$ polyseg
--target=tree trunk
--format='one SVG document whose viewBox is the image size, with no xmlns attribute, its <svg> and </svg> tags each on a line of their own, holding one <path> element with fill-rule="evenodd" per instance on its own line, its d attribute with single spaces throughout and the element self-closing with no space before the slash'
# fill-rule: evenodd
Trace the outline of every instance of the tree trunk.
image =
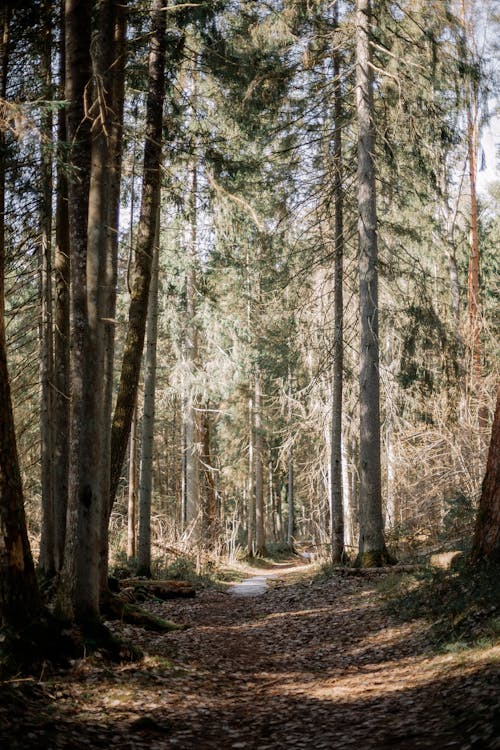
<svg viewBox="0 0 500 750">
<path fill-rule="evenodd" d="M 138 575 L 151 577 L 151 512 L 153 477 L 153 462 L 156 376 L 158 309 L 159 259 L 160 224 L 160 210 L 158 210 L 156 221 L 156 231 L 150 291 L 149 296 L 146 338 L 146 350 L 144 368 L 144 398 L 141 445 L 139 499 L 138 565 Z"/>
<path fill-rule="evenodd" d="M 62 147 L 66 142 L 66 112 L 60 108 L 58 115 L 58 154 L 55 247 L 54 261 L 55 279 L 54 323 L 54 503 L 54 562 L 56 571 L 60 572 L 63 564 L 65 540 L 68 487 L 70 403 L 70 262 L 68 200 L 68 183 L 65 168 L 62 164 L 64 156 Z M 64 0 L 61 1 L 61 26 L 60 69 L 61 89 L 60 98 L 64 99 L 65 61 L 64 22 Z"/>
<path fill-rule="evenodd" d="M 72 300 L 71 429 L 68 516 L 65 557 L 58 604 L 61 612 L 67 618 L 85 624 L 95 622 L 99 616 L 100 575 L 102 515 L 107 509 L 107 483 L 110 468 L 105 464 L 105 431 L 102 417 L 104 398 L 104 355 L 106 295 L 108 291 L 102 281 L 105 277 L 108 247 L 106 230 L 109 206 L 109 145 L 108 140 L 110 109 L 108 74 L 113 62 L 114 10 L 112 0 L 102 0 L 97 10 L 95 32 L 91 35 L 92 3 L 66 1 L 66 98 L 68 102 L 68 138 L 71 144 L 71 164 L 74 170 L 69 181 L 69 202 Z M 92 97 L 90 107 L 88 102 L 90 90 Z M 94 77 L 91 90 L 91 71 Z"/>
<path fill-rule="evenodd" d="M 43 575 L 50 577 L 56 573 L 55 554 L 54 456 L 53 407 L 53 386 L 54 378 L 53 355 L 52 284 L 52 151 L 49 146 L 52 142 L 53 117 L 50 108 L 41 114 L 41 161 L 40 230 L 40 242 L 38 252 L 39 296 L 39 348 L 40 370 L 40 449 L 41 471 L 42 519 L 40 547 L 39 568 Z M 50 24 L 51 3 L 44 3 L 43 9 L 41 69 L 44 87 L 44 98 L 48 103 L 52 98 L 51 54 L 52 50 L 52 32 Z"/>
<path fill-rule="evenodd" d="M 41 611 L 41 607 L 34 566 L 27 534 L 23 495 L 17 450 L 7 367 L 4 322 L 3 314 L 0 314 L 0 627 L 22 628 L 38 617 Z"/>
<path fill-rule="evenodd" d="M 212 549 L 214 548 L 219 528 L 219 521 L 217 511 L 217 505 L 216 490 L 212 465 L 211 452 L 211 439 L 209 401 L 201 414 L 201 439 L 202 453 L 201 458 L 203 482 L 202 503 L 203 514 L 202 527 L 203 542 L 205 546 Z"/>
<path fill-rule="evenodd" d="M 107 475 L 103 475 L 103 496 L 107 499 L 102 517 L 101 540 L 100 587 L 103 592 L 107 590 L 109 543 L 109 491 L 111 456 L 111 423 L 113 406 L 115 333 L 119 217 L 120 213 L 120 197 L 124 112 L 127 21 L 127 0 L 123 0 L 115 5 L 114 46 L 114 59 L 111 69 L 108 73 L 111 98 L 111 110 L 113 114 L 109 132 L 109 167 L 108 178 L 109 184 L 106 263 L 104 274 L 105 295 L 103 315 L 107 323 L 104 332 L 104 393 L 102 413 L 102 427 L 104 435 L 103 456 L 103 465 L 108 467 Z"/>
<path fill-rule="evenodd" d="M 255 519 L 256 508 L 255 507 L 255 494 L 254 489 L 255 485 L 254 478 L 254 402 L 252 394 L 248 401 L 248 416 L 249 428 L 248 432 L 249 436 L 248 459 L 247 514 L 248 523 L 247 538 L 247 552 L 249 557 L 253 557 L 254 553 L 255 537 L 256 528 Z"/>
<path fill-rule="evenodd" d="M 332 562 L 337 563 L 342 561 L 344 553 L 344 524 L 342 468 L 342 424 L 343 402 L 343 320 L 344 314 L 343 305 L 343 267 L 344 245 L 343 216 L 343 175 L 342 152 L 342 101 L 340 59 L 340 51 L 337 45 L 332 54 L 334 82 L 334 148 L 332 169 L 333 173 L 333 188 L 335 215 L 334 232 L 334 251 L 335 255 L 334 272 L 334 323 L 333 368 L 332 419 L 331 457 L 331 528 Z M 334 8 L 334 25 L 338 27 L 338 2 Z"/>
<path fill-rule="evenodd" d="M 4 308 L 5 228 L 4 220 L 5 204 L 5 160 L 4 156 L 5 130 L 0 122 L 0 628 L 9 627 L 19 631 L 40 616 L 41 606 L 35 571 L 27 534 L 23 495 L 17 448 L 7 365 Z M 0 52 L 0 96 L 5 100 L 8 68 L 9 23 L 10 17 L 8 8 L 4 7 L 0 14 L 2 21 Z"/>
<path fill-rule="evenodd" d="M 68 504 L 64 562 L 58 594 L 58 611 L 69 620 L 81 620 L 97 616 L 98 604 L 94 581 L 96 571 L 88 545 L 90 540 L 84 532 L 89 525 L 89 515 L 94 516 L 95 501 L 91 487 L 83 483 L 87 479 L 82 462 L 86 393 L 85 372 L 88 359 L 87 344 L 88 334 L 86 280 L 88 203 L 90 176 L 90 155 L 91 149 L 90 122 L 85 116 L 84 99 L 85 91 L 91 79 L 91 63 L 90 52 L 92 3 L 88 0 L 65 0 L 65 34 L 66 56 L 65 97 L 68 103 L 66 113 L 67 138 L 70 145 L 70 174 L 68 182 L 68 197 L 71 275 L 71 384 Z"/>
<path fill-rule="evenodd" d="M 293 542 L 295 527 L 294 489 L 294 474 L 293 451 L 292 447 L 290 449 L 288 460 L 287 496 L 288 517 L 287 534 L 287 543 L 292 547 Z"/>
<path fill-rule="evenodd" d="M 360 533 L 358 563 L 362 566 L 379 566 L 387 563 L 388 559 L 383 533 L 381 485 L 380 442 L 378 310 L 377 221 L 375 185 L 373 102 L 373 77 L 370 65 L 371 56 L 370 52 L 371 0 L 357 0 L 356 19 L 356 100 L 358 124 L 358 213 L 360 324 L 360 484 L 359 498 L 360 506 Z"/>
<path fill-rule="evenodd" d="M 119 482 L 129 436 L 133 409 L 138 387 L 145 332 L 155 234 L 156 218 L 160 197 L 162 149 L 163 107 L 165 91 L 166 23 L 163 0 L 152 0 L 152 31 L 149 58 L 149 87 L 146 109 L 146 130 L 141 207 L 132 278 L 132 288 L 127 333 L 125 343 L 117 398 L 112 425 L 111 444 L 111 474 L 108 515 L 111 511 Z"/>
<path fill-rule="evenodd" d="M 128 510 L 127 517 L 128 521 L 127 536 L 127 557 L 129 561 L 136 556 L 136 525 L 138 484 L 137 459 L 137 424 L 138 418 L 137 403 L 133 413 L 129 441 L 128 489 Z"/>
<path fill-rule="evenodd" d="M 257 365 L 255 376 L 254 420 L 255 440 L 255 499 L 256 521 L 256 553 L 262 556 L 266 554 L 265 521 L 264 489 L 263 484 L 263 447 L 262 424 L 262 387 L 260 370 Z"/>
<path fill-rule="evenodd" d="M 497 390 L 497 398 L 486 468 L 475 529 L 470 560 L 475 563 L 487 560 L 500 562 L 500 383 Z"/>
<path fill-rule="evenodd" d="M 197 163 L 194 159 L 191 175 L 191 186 L 189 198 L 190 219 L 188 243 L 189 249 L 189 255 L 186 279 L 186 308 L 185 349 L 186 369 L 188 378 L 186 403 L 185 426 L 186 508 L 186 524 L 197 524 L 200 512 L 200 429 L 197 406 L 198 398 L 194 384 L 194 378 L 196 370 L 198 357 L 198 331 L 195 319 L 196 314 L 197 278 Z M 200 529 L 194 531 L 194 538 L 198 537 Z"/>
</svg>

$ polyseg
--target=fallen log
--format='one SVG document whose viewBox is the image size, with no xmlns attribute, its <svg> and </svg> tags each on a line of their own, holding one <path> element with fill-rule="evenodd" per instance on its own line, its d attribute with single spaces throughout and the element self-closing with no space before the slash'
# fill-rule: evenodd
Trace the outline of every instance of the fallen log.
<svg viewBox="0 0 500 750">
<path fill-rule="evenodd" d="M 120 581 L 120 590 L 131 589 L 135 590 L 144 595 L 164 600 L 175 598 L 192 598 L 196 596 L 196 591 L 190 582 L 186 581 L 172 579 L 164 580 L 146 580 L 129 578 Z"/>
</svg>

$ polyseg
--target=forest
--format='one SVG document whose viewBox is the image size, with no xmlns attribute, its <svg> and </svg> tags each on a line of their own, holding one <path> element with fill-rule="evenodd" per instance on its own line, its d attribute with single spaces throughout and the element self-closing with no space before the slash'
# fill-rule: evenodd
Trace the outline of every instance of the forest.
<svg viewBox="0 0 500 750">
<path fill-rule="evenodd" d="M 494 704 L 491 670 L 498 663 L 500 561 L 499 142 L 487 146 L 486 134 L 498 126 L 498 9 L 494 0 L 5 0 L 0 8 L 0 697 L 35 706 L 63 688 L 13 698 L 12 677 L 58 668 L 89 669 L 99 682 L 95 658 L 135 664 L 143 654 L 158 660 L 155 679 L 172 655 L 166 646 L 153 657 L 145 632 L 161 635 L 195 664 L 206 623 L 222 623 L 232 650 L 224 668 L 248 679 L 256 696 L 271 688 L 257 687 L 246 645 L 232 640 L 232 628 L 250 611 L 258 618 L 274 616 L 299 596 L 302 612 L 337 595 L 360 621 L 356 624 L 335 605 L 309 636 L 323 654 L 323 638 L 332 622 L 347 639 L 365 636 L 396 596 L 423 597 L 416 609 L 437 623 L 437 599 L 453 599 L 453 626 L 459 630 L 474 611 L 477 624 L 461 636 L 488 640 L 482 707 Z M 160 737 L 173 728 L 137 712 L 131 723 L 80 741 L 75 726 L 67 735 L 50 735 L 52 723 L 33 724 L 33 746 L 50 736 L 48 747 L 109 747 L 110 736 L 121 737 L 123 747 L 293 747 L 302 706 L 291 713 L 289 742 L 230 734 L 221 742 L 213 718 L 204 740 L 202 714 L 171 744 Z M 367 747 L 499 747 L 500 717 L 481 714 L 463 746 L 450 728 L 404 744 L 397 727 L 393 736 L 351 735 Z M 262 675 L 291 631 L 263 635 Z M 246 574 L 264 578 L 255 597 L 232 591 L 227 587 Z M 20 727 L 0 711 L 9 747 L 26 747 Z M 327 731 L 322 740 L 311 730 L 295 747 L 332 747 Z M 213 651 L 230 648 L 222 636 L 200 648 L 207 660 Z M 427 695 L 412 720 L 420 724 L 434 698 Z M 377 598 L 373 615 L 358 604 L 366 592 Z M 202 681 L 209 712 L 211 687 Z M 213 695 L 230 687 L 214 682 Z M 284 695 L 298 702 L 293 686 Z"/>
</svg>

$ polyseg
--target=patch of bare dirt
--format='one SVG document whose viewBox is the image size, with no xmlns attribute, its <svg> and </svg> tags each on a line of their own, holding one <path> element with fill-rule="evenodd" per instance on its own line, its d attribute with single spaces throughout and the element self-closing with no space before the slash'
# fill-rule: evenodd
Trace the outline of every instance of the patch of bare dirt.
<svg viewBox="0 0 500 750">
<path fill-rule="evenodd" d="M 195 599 L 148 603 L 152 612 L 190 627 L 186 630 L 158 635 L 133 626 L 112 622 L 113 631 L 141 646 L 146 654 L 142 662 L 115 667 L 95 659 L 75 662 L 70 671 L 35 680 L 11 681 L 0 686 L 0 747 L 10 750 L 107 748 L 118 747 L 124 750 L 178 748 L 185 750 L 245 750 L 312 749 L 359 750 L 419 749 L 495 750 L 500 747 L 500 646 L 471 648 L 461 652 L 435 655 L 428 646 L 425 622 L 399 624 L 385 613 L 374 584 L 380 577 L 337 577 L 324 581 L 303 580 L 304 569 L 282 570 L 263 596 L 245 598 L 211 590 L 200 591 Z"/>
</svg>

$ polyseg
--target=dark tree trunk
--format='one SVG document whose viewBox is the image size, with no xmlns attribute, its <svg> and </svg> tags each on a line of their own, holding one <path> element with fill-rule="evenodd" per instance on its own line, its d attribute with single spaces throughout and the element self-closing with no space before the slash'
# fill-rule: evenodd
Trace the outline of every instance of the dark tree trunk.
<svg viewBox="0 0 500 750">
<path fill-rule="evenodd" d="M 54 326 L 54 564 L 57 572 L 61 571 L 63 563 L 65 539 L 68 490 L 69 447 L 70 401 L 70 262 L 68 200 L 68 185 L 66 169 L 63 163 L 64 155 L 63 147 L 66 142 L 66 112 L 60 108 L 58 116 L 58 155 L 55 244 L 54 265 L 55 277 Z M 62 23 L 60 57 L 60 67 L 61 87 L 60 98 L 64 99 L 65 61 L 64 18 L 64 0 L 61 9 Z"/>
<path fill-rule="evenodd" d="M 134 263 L 129 319 L 122 363 L 119 387 L 112 425 L 110 489 L 108 507 L 108 516 L 111 511 L 119 482 L 127 445 L 138 386 L 144 342 L 155 233 L 155 226 L 160 196 L 162 149 L 163 105 L 165 92 L 166 21 L 162 0 L 153 0 L 152 16 L 153 22 L 149 59 L 149 88 L 146 110 L 146 131 L 141 209 Z"/>
<path fill-rule="evenodd" d="M 500 562 L 500 383 L 497 390 L 497 398 L 486 468 L 475 529 L 471 554 L 471 562 L 478 562 L 486 560 Z"/>
<path fill-rule="evenodd" d="M 53 118 L 51 110 L 47 108 L 41 115 L 41 151 L 40 232 L 40 240 L 38 256 L 39 288 L 39 335 L 40 377 L 40 443 L 42 506 L 42 525 L 40 546 L 39 569 L 48 578 L 56 573 L 55 557 L 54 459 L 53 390 L 54 375 L 53 350 L 52 289 L 52 188 L 53 176 L 51 144 L 52 140 Z M 52 98 L 51 57 L 52 53 L 51 2 L 44 2 L 42 8 L 41 70 L 43 77 L 44 99 L 49 102 Z"/>
<path fill-rule="evenodd" d="M 0 122 L 0 401 L 0 628 L 9 627 L 17 630 L 21 629 L 39 617 L 41 610 L 40 599 L 27 532 L 21 478 L 17 450 L 9 380 L 7 366 L 4 308 L 4 301 L 5 233 L 4 217 L 5 205 L 5 168 L 4 157 L 5 133 Z M 5 99 L 8 67 L 9 12 L 6 6 L 0 14 L 2 21 L 0 52 L 0 96 Z"/>
</svg>

